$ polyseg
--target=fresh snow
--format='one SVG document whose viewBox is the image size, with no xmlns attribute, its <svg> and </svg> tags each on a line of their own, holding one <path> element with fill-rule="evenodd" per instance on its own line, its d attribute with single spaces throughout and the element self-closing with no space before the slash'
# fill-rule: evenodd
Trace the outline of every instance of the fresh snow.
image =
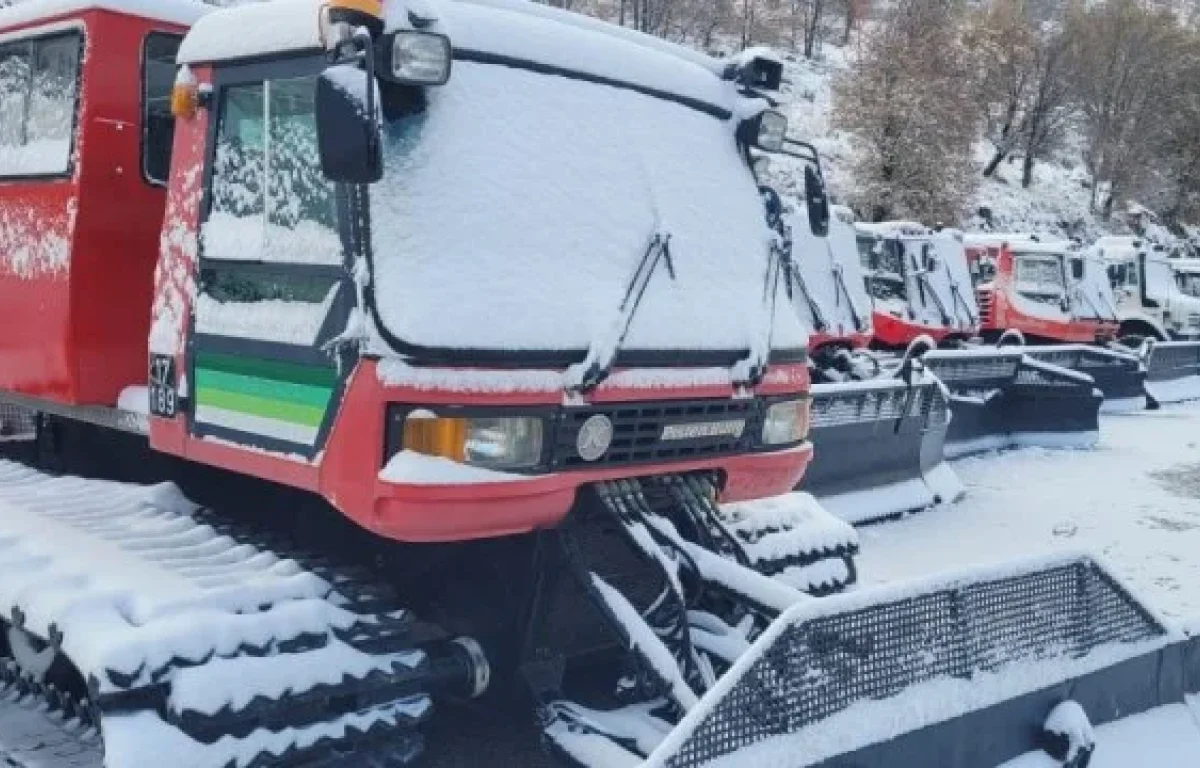
<svg viewBox="0 0 1200 768">
<path fill-rule="evenodd" d="M 962 503 L 941 506 L 898 522 L 861 529 L 860 579 L 865 585 L 884 584 L 961 567 L 1001 563 L 1020 556 L 1081 548 L 1101 554 L 1152 604 L 1174 619 L 1200 618 L 1200 477 L 1200 404 L 1181 404 L 1150 412 L 1103 415 L 1098 447 L 1085 451 L 1030 448 L 959 460 L 953 465 L 968 491 Z"/>
<path fill-rule="evenodd" d="M 494 65 L 458 61 L 448 84 L 429 92 L 428 114 L 390 123 L 385 130 L 385 177 L 372 191 L 376 294 L 381 320 L 396 337 L 413 343 L 456 348 L 583 350 L 610 336 L 628 287 L 654 236 L 670 236 L 670 263 L 659 262 L 630 327 L 625 349 L 745 350 L 763 335 L 760 322 L 770 235 L 754 180 L 736 150 L 730 123 L 674 103 L 626 90 Z M 776 311 L 775 347 L 803 348 L 807 337 L 797 315 L 781 301 Z"/>
<path fill-rule="evenodd" d="M 1154 709 L 1095 728 L 1096 749 L 1088 768 L 1130 768 L 1134 766 L 1152 766 L 1156 768 L 1191 768 L 1196 765 L 1200 749 L 1200 703 L 1193 699 L 1187 704 L 1175 704 Z M 999 768 L 1059 768 L 1060 764 L 1042 752 L 1032 752 L 1005 763 Z"/>
<path fill-rule="evenodd" d="M 499 483 L 529 480 L 529 476 L 511 473 L 506 473 L 462 464 L 442 457 L 430 456 L 411 451 L 400 451 L 391 458 L 379 474 L 379 478 L 385 482 L 420 485 L 433 485 Z"/>
<path fill-rule="evenodd" d="M 189 25 L 214 10 L 213 6 L 190 0 L 25 0 L 0 10 L 0 29 L 27 24 L 53 17 L 95 9 L 143 17 L 185 26 Z"/>
</svg>

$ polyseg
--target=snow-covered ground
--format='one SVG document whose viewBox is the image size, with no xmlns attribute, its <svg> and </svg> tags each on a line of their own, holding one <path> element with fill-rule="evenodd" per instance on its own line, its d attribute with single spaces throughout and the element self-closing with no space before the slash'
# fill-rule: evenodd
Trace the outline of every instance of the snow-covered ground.
<svg viewBox="0 0 1200 768">
<path fill-rule="evenodd" d="M 1089 768 L 1129 768 L 1140 765 L 1162 768 L 1190 768 L 1196 765 L 1200 751 L 1200 699 L 1189 697 L 1187 705 L 1179 704 L 1159 708 L 1096 728 L 1097 748 Z M 1057 768 L 1061 765 L 1043 752 L 1032 752 L 1004 764 L 1001 768 Z"/>
<path fill-rule="evenodd" d="M 960 460 L 954 465 L 967 489 L 966 499 L 900 521 L 861 529 L 860 575 L 864 584 L 878 584 L 954 568 L 990 563 L 1060 549 L 1088 549 L 1108 560 L 1133 588 L 1166 616 L 1200 627 L 1200 404 L 1170 405 L 1161 411 L 1103 415 L 1099 448 L 1082 451 L 1026 449 Z"/>
</svg>

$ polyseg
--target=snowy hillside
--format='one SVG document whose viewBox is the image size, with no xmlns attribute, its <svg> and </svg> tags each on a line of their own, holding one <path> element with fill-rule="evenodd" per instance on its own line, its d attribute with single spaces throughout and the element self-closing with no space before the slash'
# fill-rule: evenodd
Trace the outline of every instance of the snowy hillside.
<svg viewBox="0 0 1200 768">
<path fill-rule="evenodd" d="M 1079 147 L 1070 145 L 1059 152 L 1054 162 L 1037 162 L 1034 171 L 1034 183 L 1028 190 L 1020 186 L 1020 160 L 1002 164 L 993 178 L 982 178 L 962 221 L 955 223 L 968 229 L 985 229 L 1075 236 L 1090 240 L 1107 233 L 1122 233 L 1128 231 L 1122 220 L 1103 221 L 1089 211 L 1088 175 L 1082 167 Z M 787 57 L 782 108 L 788 116 L 791 134 L 796 138 L 813 143 L 819 149 L 835 201 L 842 201 L 855 186 L 849 171 L 851 149 L 850 136 L 831 127 L 832 81 L 836 75 L 845 70 L 854 51 L 853 46 L 841 47 L 826 45 L 819 60 L 810 61 L 793 55 Z M 799 165 L 773 158 L 770 176 L 787 191 L 795 194 L 803 181 Z M 992 151 L 992 145 L 981 138 L 975 149 L 976 165 L 981 172 Z"/>
</svg>

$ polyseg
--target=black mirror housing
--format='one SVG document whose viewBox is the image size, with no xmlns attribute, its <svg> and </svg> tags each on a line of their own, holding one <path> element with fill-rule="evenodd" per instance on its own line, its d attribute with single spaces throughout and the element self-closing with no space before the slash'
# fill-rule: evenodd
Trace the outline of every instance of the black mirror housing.
<svg viewBox="0 0 1200 768">
<path fill-rule="evenodd" d="M 383 174 L 380 130 L 377 108 L 378 101 L 368 90 L 376 87 L 373 77 L 368 72 L 350 64 L 337 64 L 326 69 L 317 80 L 315 106 L 320 161 L 324 173 L 331 181 L 356 184 L 369 184 L 379 181 Z"/>
<path fill-rule="evenodd" d="M 807 166 L 805 170 L 805 196 L 807 205 L 810 228 L 814 236 L 823 237 L 828 236 L 830 220 L 830 207 L 824 183 L 812 166 Z"/>
<path fill-rule="evenodd" d="M 1073 279 L 1081 281 L 1084 277 L 1084 262 L 1080 259 L 1073 259 L 1071 262 L 1071 273 Z"/>
</svg>

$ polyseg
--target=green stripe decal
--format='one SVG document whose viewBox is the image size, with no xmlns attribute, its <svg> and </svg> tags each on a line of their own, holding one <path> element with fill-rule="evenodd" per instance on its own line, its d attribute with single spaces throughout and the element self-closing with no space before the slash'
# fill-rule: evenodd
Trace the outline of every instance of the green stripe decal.
<svg viewBox="0 0 1200 768">
<path fill-rule="evenodd" d="M 197 350 L 195 354 L 195 366 L 198 371 L 206 369 L 248 377 L 288 382 L 332 389 L 337 383 L 337 374 L 333 368 L 318 367 L 280 361 L 241 357 Z"/>
<path fill-rule="evenodd" d="M 305 405 L 259 396 L 229 392 L 218 389 L 202 389 L 197 390 L 197 404 L 205 406 L 210 406 L 232 411 L 313 427 L 319 427 L 325 414 L 325 408 Z"/>
<path fill-rule="evenodd" d="M 209 369 L 196 369 L 196 383 L 199 391 L 218 390 L 223 392 L 246 395 L 295 404 L 325 409 L 329 402 L 332 388 L 248 376 Z"/>
</svg>

